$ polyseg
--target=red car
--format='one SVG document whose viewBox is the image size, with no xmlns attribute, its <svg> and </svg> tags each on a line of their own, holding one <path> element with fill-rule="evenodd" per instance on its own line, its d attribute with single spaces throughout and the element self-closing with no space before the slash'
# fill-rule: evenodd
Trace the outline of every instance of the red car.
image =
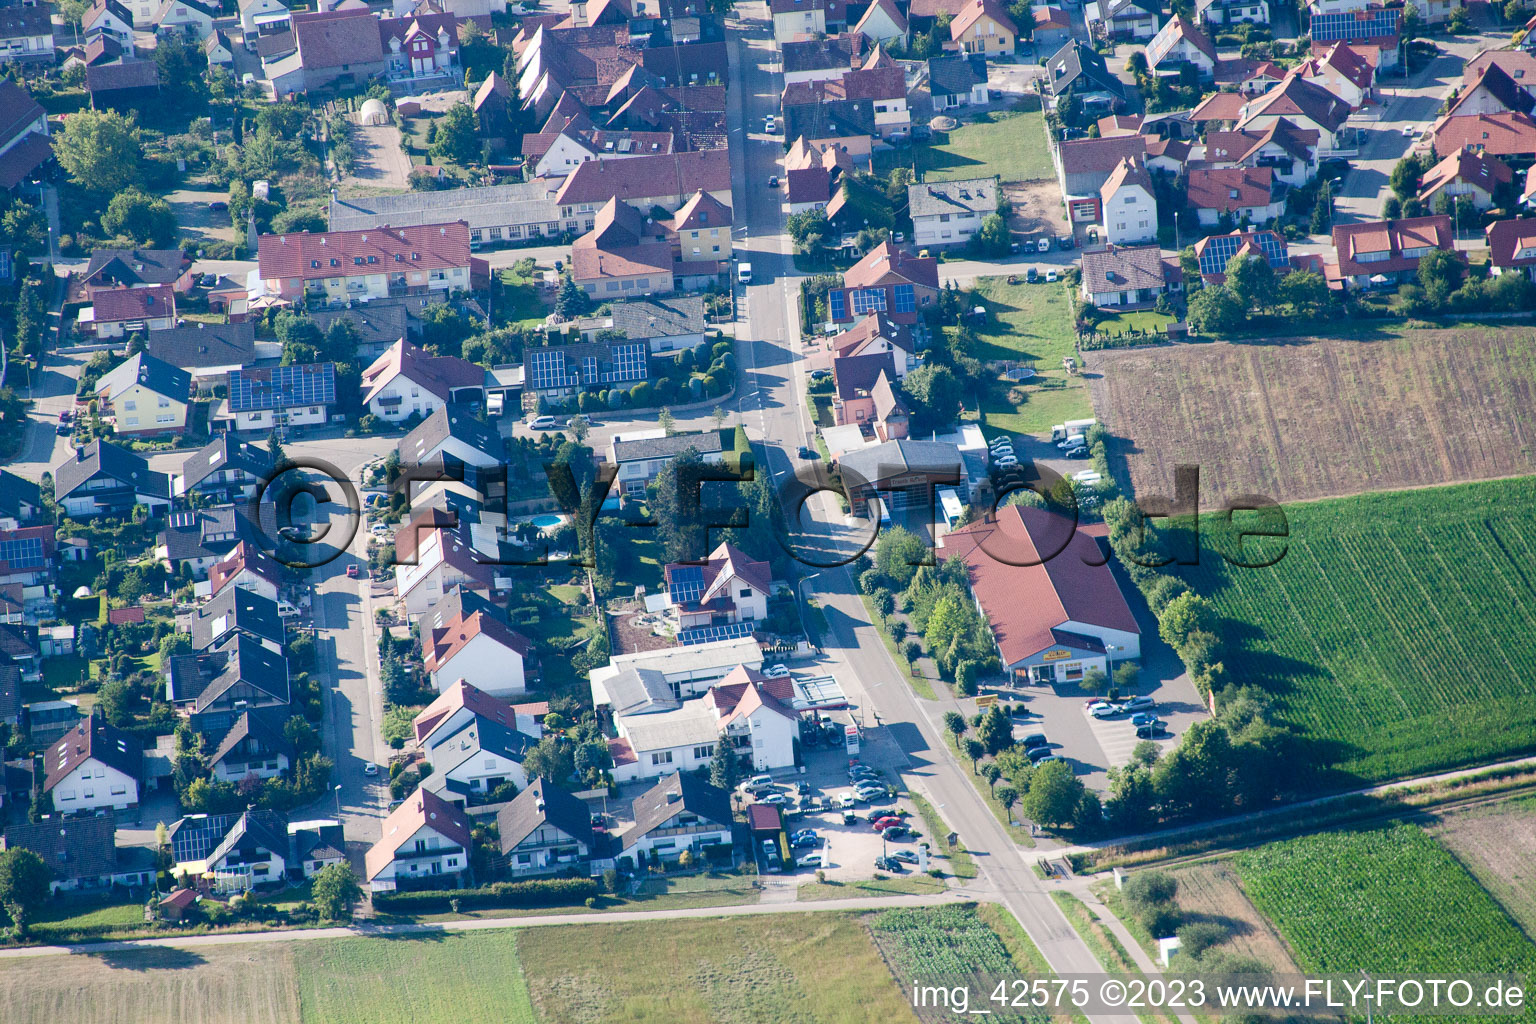
<svg viewBox="0 0 1536 1024">
<path fill-rule="evenodd" d="M 348 565 L 346 568 L 346 575 L 348 578 L 357 579 L 360 575 L 360 569 L 358 565 L 354 563 Z"/>
<path fill-rule="evenodd" d="M 887 816 L 879 819 L 872 824 L 873 831 L 880 832 L 893 826 L 902 824 L 901 819 L 893 816 Z"/>
</svg>

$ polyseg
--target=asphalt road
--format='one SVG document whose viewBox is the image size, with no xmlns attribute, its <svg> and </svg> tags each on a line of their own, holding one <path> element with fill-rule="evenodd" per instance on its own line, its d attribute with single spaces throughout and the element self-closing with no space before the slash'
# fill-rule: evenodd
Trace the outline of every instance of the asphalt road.
<svg viewBox="0 0 1536 1024">
<path fill-rule="evenodd" d="M 809 441 L 811 428 L 803 397 L 804 380 L 794 364 L 801 352 L 795 300 L 799 276 L 793 267 L 777 194 L 755 185 L 769 176 L 782 153 L 781 137 L 748 134 L 745 126 L 761 126 L 765 115 L 776 110 L 779 79 L 768 70 L 772 62 L 771 31 L 764 3 L 740 3 L 727 27 L 735 53 L 728 124 L 730 132 L 736 217 L 747 224 L 747 239 L 736 244 L 739 257 L 753 265 L 753 283 L 745 289 L 744 320 L 738 327 L 738 354 L 743 376 L 737 404 L 750 436 L 770 444 L 769 471 L 781 482 L 792 467 L 787 452 Z M 832 630 L 825 647 L 831 666 L 867 727 L 875 725 L 873 740 L 897 746 L 909 783 L 926 794 L 976 857 L 985 887 L 997 891 L 1057 973 L 1088 973 L 1103 969 L 1030 869 L 1025 852 L 1017 849 L 943 745 L 936 710 L 921 706 L 869 623 L 847 568 L 822 569 L 806 589 L 819 600 Z M 833 546 L 845 547 L 852 532 L 834 505 L 812 501 L 800 521 Z"/>
</svg>

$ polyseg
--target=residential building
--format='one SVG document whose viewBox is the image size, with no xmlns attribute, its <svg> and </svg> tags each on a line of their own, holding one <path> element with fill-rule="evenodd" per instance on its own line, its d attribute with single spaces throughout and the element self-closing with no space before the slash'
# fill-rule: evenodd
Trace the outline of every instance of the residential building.
<svg viewBox="0 0 1536 1024">
<path fill-rule="evenodd" d="M 208 7 L 199 0 L 162 0 L 154 15 L 156 35 L 178 34 L 198 43 L 212 36 L 214 19 L 223 16 L 219 6 Z"/>
<path fill-rule="evenodd" d="M 1084 7 L 1084 14 L 1090 33 L 1097 38 L 1118 41 L 1133 41 L 1150 39 L 1159 28 L 1160 6 L 1153 0 L 1089 0 Z"/>
<path fill-rule="evenodd" d="M 157 0 L 138 0 L 135 4 L 136 10 L 132 12 L 116 0 L 97 0 L 80 16 L 80 29 L 88 37 L 93 34 L 103 34 L 131 47 L 136 24 L 148 24 L 153 12 L 158 6 Z"/>
<path fill-rule="evenodd" d="M 727 541 L 712 551 L 704 564 L 670 563 L 663 568 L 667 591 L 665 607 L 670 616 L 675 617 L 678 641 L 685 645 L 707 639 L 716 639 L 721 627 L 731 625 L 742 626 L 733 635 L 750 635 L 753 624 L 766 620 L 772 573 L 768 562 L 752 560 Z"/>
<path fill-rule="evenodd" d="M 892 513 L 910 510 L 931 510 L 935 502 L 934 493 L 937 487 L 956 487 L 964 498 L 966 474 L 958 446 L 947 442 L 900 439 L 844 453 L 833 462 L 842 472 L 852 514 L 861 517 L 869 516 L 871 500 L 878 498 L 884 509 Z"/>
<path fill-rule="evenodd" d="M 41 679 L 41 645 L 38 627 L 15 624 L 0 624 L 0 667 L 9 666 L 17 668 L 25 682 L 35 682 Z"/>
<path fill-rule="evenodd" d="M 913 244 L 918 247 L 943 247 L 967 243 L 980 228 L 983 220 L 998 210 L 1001 194 L 1001 189 L 997 176 L 986 178 L 962 179 L 908 185 L 909 212 L 913 225 Z"/>
<path fill-rule="evenodd" d="M 126 810 L 137 806 L 140 798 L 139 786 L 142 775 L 142 748 L 135 737 L 108 724 L 103 719 L 92 717 L 79 723 L 45 751 L 43 792 L 52 798 L 55 809 L 61 814 L 94 813 L 102 809 Z"/>
<path fill-rule="evenodd" d="M 1194 249 L 1203 282 L 1209 285 L 1224 284 L 1228 263 L 1239 255 L 1251 255 L 1265 259 L 1277 275 L 1287 273 L 1293 268 L 1285 237 L 1274 230 L 1248 230 L 1204 237 L 1195 244 Z"/>
<path fill-rule="evenodd" d="M 1147 154 L 1147 138 L 1139 135 L 1065 141 L 1056 146 L 1053 153 L 1059 185 L 1066 203 L 1068 221 L 1072 226 L 1103 223 L 1102 190 L 1113 174 L 1128 160 L 1145 165 Z"/>
<path fill-rule="evenodd" d="M 620 332 L 626 341 L 646 341 L 652 355 L 696 348 L 704 342 L 709 323 L 702 295 L 638 298 L 610 303 L 607 315 L 582 318 L 576 322 L 583 340 L 591 343 L 599 332 Z"/>
<path fill-rule="evenodd" d="M 1289 186 L 1302 186 L 1314 177 L 1318 168 L 1318 132 L 1298 128 L 1287 119 L 1281 118 L 1265 129 L 1252 129 L 1206 132 L 1205 163 L 1209 168 L 1229 169 L 1244 168 L 1256 170 L 1267 168 L 1273 170 L 1276 179 Z"/>
<path fill-rule="evenodd" d="M 532 651 L 532 643 L 527 637 L 511 628 L 499 617 L 486 612 L 478 611 L 422 633 L 423 663 L 434 687 L 441 693 L 457 681 L 464 681 L 492 696 L 500 698 L 519 696 L 527 692 L 524 666 Z"/>
<path fill-rule="evenodd" d="M 433 355 L 401 338 L 363 372 L 361 381 L 364 394 L 362 402 L 373 415 L 390 422 L 398 422 L 412 416 L 427 417 L 444 405 L 465 402 L 484 404 L 487 381 L 485 369 L 458 357 Z"/>
<path fill-rule="evenodd" d="M 1520 273 L 1536 281 L 1536 219 L 1498 220 L 1484 228 L 1490 259 L 1492 273 L 1497 276 L 1507 273 Z"/>
<path fill-rule="evenodd" d="M 464 406 L 445 406 L 438 408 L 400 441 L 396 448 L 403 466 L 439 468 L 451 477 L 464 480 L 483 493 L 490 485 L 493 474 L 486 472 L 504 464 L 505 445 L 497 430 Z"/>
<path fill-rule="evenodd" d="M 132 887 L 152 885 L 156 876 L 154 852 L 144 847 L 115 846 L 116 815 L 107 812 L 89 816 L 66 818 L 51 817 L 36 823 L 18 823 L 5 828 L 2 846 L 5 850 L 26 849 L 38 855 L 50 872 L 50 888 L 53 893 L 102 890 L 115 886 Z"/>
<path fill-rule="evenodd" d="M 1143 308 L 1155 305 L 1159 297 L 1180 291 L 1183 287 L 1182 274 L 1177 259 L 1163 256 L 1157 245 L 1126 247 L 1110 244 L 1105 249 L 1083 253 L 1080 293 L 1084 300 L 1099 308 Z"/>
<path fill-rule="evenodd" d="M 565 396 L 583 390 L 594 390 L 603 385 L 622 385 L 627 388 L 648 379 L 649 344 L 645 342 L 625 340 L 531 346 L 524 352 L 525 390 Z"/>
<path fill-rule="evenodd" d="M 586 804 L 568 792 L 537 778 L 498 812 L 496 819 L 501 852 L 507 873 L 515 878 L 555 874 L 589 874 L 592 869 L 591 861 L 597 853 L 597 837 L 592 830 L 591 813 Z"/>
<path fill-rule="evenodd" d="M 531 167 L 530 178 L 563 178 L 580 164 L 601 157 L 612 160 L 655 155 L 668 155 L 674 152 L 675 136 L 669 131 L 602 130 L 568 124 L 559 131 L 551 133 L 531 133 L 523 136 L 522 151 L 526 166 Z M 557 181 L 550 184 L 551 189 L 559 187 Z"/>
<path fill-rule="evenodd" d="M 32 523 L 43 511 L 41 493 L 37 483 L 0 468 L 0 529 L 13 530 Z"/>
<path fill-rule="evenodd" d="M 852 30 L 871 42 L 882 44 L 897 42 L 905 48 L 910 38 L 910 26 L 907 18 L 892 0 L 873 0 Z"/>
<path fill-rule="evenodd" d="M 237 815 L 210 816 L 219 819 L 229 819 L 227 829 L 217 843 L 197 860 L 176 863 L 172 873 L 207 880 L 214 891 L 222 894 L 243 892 L 259 886 L 280 883 L 286 880 L 291 845 L 285 820 L 273 810 L 249 810 Z"/>
<path fill-rule="evenodd" d="M 729 847 L 733 842 L 734 818 L 731 807 L 731 793 L 693 776 L 675 772 L 661 778 L 654 787 L 634 799 L 631 810 L 633 824 L 621 836 L 618 858 L 633 867 L 640 862 L 673 864 L 687 851 L 699 863 L 710 857 L 710 851 Z"/>
<path fill-rule="evenodd" d="M 129 515 L 136 504 L 145 505 L 152 514 L 170 504 L 170 486 L 167 474 L 150 470 L 147 461 L 137 454 L 97 438 L 82 448 L 74 449 L 73 456 L 54 468 L 55 498 L 69 517 L 82 518 L 103 514 L 117 516 Z"/>
<path fill-rule="evenodd" d="M 835 324 L 847 324 L 874 313 L 886 312 L 893 322 L 909 325 L 917 321 L 918 311 L 932 303 L 937 296 L 939 287 L 936 258 L 910 255 L 888 241 L 877 246 L 844 273 L 844 287 L 828 290 L 827 297 L 830 321 Z"/>
<path fill-rule="evenodd" d="M 392 67 L 384 48 L 381 20 L 365 7 L 342 6 L 334 9 L 292 13 L 290 19 L 295 50 L 279 59 L 263 61 L 263 71 L 279 97 L 363 82 L 386 74 Z"/>
<path fill-rule="evenodd" d="M 171 287 L 177 293 L 184 294 L 190 290 L 193 282 L 192 261 L 183 250 L 119 249 L 96 249 L 78 280 L 72 279 L 71 295 L 90 302 L 100 290 L 149 288 L 162 285 Z"/>
<path fill-rule="evenodd" d="M 1349 44 L 1351 48 L 1373 60 L 1379 72 L 1396 67 L 1399 59 L 1400 33 L 1403 7 L 1367 4 L 1356 9 L 1329 10 L 1326 1 L 1314 9 L 1309 22 L 1312 55 L 1317 56 L 1326 51 L 1331 44 L 1341 41 Z"/>
<path fill-rule="evenodd" d="M 593 228 L 573 243 L 571 253 L 571 280 L 599 302 L 604 296 L 667 294 L 673 290 L 673 253 L 662 226 L 648 222 L 636 208 L 611 198 L 596 214 Z"/>
<path fill-rule="evenodd" d="M 442 692 L 413 719 L 413 737 L 429 755 L 432 748 L 477 721 L 485 721 L 524 733 L 537 739 L 542 735 L 541 719 L 549 711 L 547 702 L 508 704 L 460 680 Z M 458 604 L 448 618 L 458 618 L 478 612 L 496 613 L 494 607 L 471 591 L 455 591 L 443 604 Z"/>
<path fill-rule="evenodd" d="M 1140 659 L 1140 629 L 1095 539 L 1047 510 L 1015 506 L 1000 508 L 996 514 L 951 532 L 943 538 L 941 557 L 961 557 L 969 570 L 972 594 L 993 632 L 1004 671 L 1019 682 L 1032 685 L 1076 683 L 1092 670 L 1108 673 L 1111 654 L 1116 662 Z"/>
<path fill-rule="evenodd" d="M 453 13 L 427 13 L 424 8 L 418 8 L 419 12 L 402 17 L 378 19 L 378 24 L 390 78 L 401 80 L 447 77 L 454 73 L 458 65 L 458 20 Z"/>
<path fill-rule="evenodd" d="M 346 860 L 343 827 L 339 821 L 332 819 L 318 819 L 300 822 L 290 822 L 287 828 L 291 850 L 288 862 L 290 877 L 311 879 L 329 865 L 342 863 Z"/>
<path fill-rule="evenodd" d="M 1120 245 L 1151 241 L 1158 236 L 1158 208 L 1152 178 L 1144 163 L 1130 158 L 1122 161 L 1100 189 L 1102 228 L 1102 240 L 1107 243 Z"/>
<path fill-rule="evenodd" d="M 1504 113 L 1441 117 L 1430 129 L 1432 152 L 1440 159 L 1464 150 L 1505 158 L 1536 158 L 1536 118 L 1508 110 Z"/>
<path fill-rule="evenodd" d="M 1311 81 L 1293 74 L 1279 86 L 1244 103 L 1237 120 L 1237 129 L 1265 130 L 1283 118 L 1301 130 L 1318 131 L 1320 156 L 1326 157 L 1327 152 L 1340 147 L 1338 137 L 1351 111 L 1348 103 Z"/>
<path fill-rule="evenodd" d="M 1496 156 L 1462 150 L 1449 155 L 1424 174 L 1420 182 L 1419 198 L 1426 209 L 1433 208 L 1439 196 L 1444 195 L 1454 202 L 1463 196 L 1469 196 L 1474 207 L 1480 212 L 1500 204 L 1495 196 L 1513 185 L 1514 175 L 1510 167 Z"/>
<path fill-rule="evenodd" d="M 121 111 L 131 111 L 155 102 L 160 90 L 159 64 L 154 60 L 129 58 L 131 43 L 124 42 L 125 57 L 119 60 L 87 66 L 85 70 L 85 87 L 91 104 L 97 109 L 113 109 Z"/>
<path fill-rule="evenodd" d="M 269 779 L 284 776 L 297 761 L 296 751 L 283 734 L 281 715 L 244 711 L 237 716 L 226 734 L 208 758 L 207 764 L 215 779 L 237 784 L 246 778 Z"/>
<path fill-rule="evenodd" d="M 1434 248 L 1454 253 L 1453 226 L 1451 216 L 1436 215 L 1401 220 L 1368 222 L 1334 226 L 1332 235 L 1336 258 L 1326 266 L 1328 279 L 1335 287 L 1356 288 L 1384 287 L 1416 279 L 1420 259 Z"/>
<path fill-rule="evenodd" d="M 707 264 L 696 273 L 715 273 L 719 263 L 730 260 L 733 255 L 732 233 L 733 217 L 731 208 L 700 190 L 679 209 L 671 220 L 664 224 L 674 257 L 682 264 Z"/>
<path fill-rule="evenodd" d="M 1004 5 L 997 0 L 970 0 L 958 15 L 953 18 L 950 25 L 951 42 L 963 52 L 990 55 L 1012 55 L 1019 29 L 1009 15 Z"/>
<path fill-rule="evenodd" d="M 597 212 L 609 201 L 615 199 L 647 211 L 658 206 L 670 214 L 683 206 L 700 190 L 727 206 L 732 202 L 729 155 L 725 148 L 614 160 L 602 158 L 580 164 L 566 177 L 555 197 L 561 221 L 577 221 L 579 231 L 591 231 L 595 225 Z"/>
<path fill-rule="evenodd" d="M 1476 72 L 1466 77 L 1463 85 L 1445 110 L 1445 116 L 1466 116 L 1512 112 L 1529 115 L 1536 106 L 1536 98 L 1498 64 L 1485 64 Z"/>
<path fill-rule="evenodd" d="M 841 177 L 855 168 L 853 158 L 846 149 L 836 144 L 818 145 L 798 136 L 784 160 L 786 197 L 790 214 L 825 208 L 834 193 L 834 183 L 839 189 Z"/>
<path fill-rule="evenodd" d="M 248 544 L 242 541 L 226 556 L 209 568 L 209 596 L 220 594 L 226 587 L 252 590 L 270 600 L 278 602 L 281 614 L 290 614 L 283 606 L 282 596 L 288 585 L 288 579 L 282 566 L 254 544 Z"/>
<path fill-rule="evenodd" d="M 1284 186 L 1276 180 L 1273 167 L 1237 168 L 1201 168 L 1190 171 L 1187 192 L 1189 206 L 1195 209 L 1199 223 L 1204 226 L 1215 226 L 1225 220 L 1242 225 L 1266 225 L 1284 211 Z"/>
<path fill-rule="evenodd" d="M 929 90 L 934 112 L 940 113 L 959 107 L 988 103 L 987 88 L 988 78 L 986 56 L 981 54 L 947 53 L 930 57 L 927 63 Z"/>
<path fill-rule="evenodd" d="M 210 388 L 215 385 L 228 383 L 230 373 L 255 363 L 257 356 L 254 322 L 215 324 L 197 322 L 149 332 L 146 347 L 148 354 L 186 372 L 197 386 Z"/>
<path fill-rule="evenodd" d="M 102 376 L 97 383 L 96 395 L 100 412 L 111 419 L 118 434 L 133 436 L 185 432 L 187 425 L 187 417 L 192 387 L 189 373 L 144 352 L 129 357 Z"/>
<path fill-rule="evenodd" d="M 232 504 L 207 508 L 173 511 L 167 514 L 166 527 L 157 537 L 156 556 L 174 573 L 185 571 L 195 578 L 202 578 L 212 565 L 228 554 L 242 536 L 240 517 Z"/>
<path fill-rule="evenodd" d="M 127 334 L 163 330 L 174 326 L 176 319 L 176 298 L 171 286 L 156 285 L 151 287 L 98 290 L 93 297 L 93 304 L 81 311 L 77 324 L 81 330 L 91 333 L 102 339 L 119 338 Z"/>
<path fill-rule="evenodd" d="M 35 176 L 39 168 L 53 157 L 46 113 L 30 94 L 9 79 L 0 83 L 0 109 L 10 111 L 0 123 L 0 187 L 12 189 Z M 47 57 L 52 57 L 51 26 L 48 20 L 49 6 L 0 7 L 0 61 L 32 62 L 36 52 L 17 46 L 43 41 L 32 37 L 22 39 L 5 35 L 6 30 L 18 31 L 18 21 L 35 20 L 35 12 L 42 12 L 42 23 L 49 31 Z"/>
<path fill-rule="evenodd" d="M 434 794 L 419 788 L 384 819 L 381 839 L 370 848 L 365 857 L 367 883 L 372 892 L 414 888 L 446 889 L 459 887 L 468 872 L 471 838 L 468 818 L 461 809 Z"/>
<path fill-rule="evenodd" d="M 16 62 L 26 64 L 53 63 L 55 45 L 52 22 L 52 5 L 39 3 L 25 4 L 20 3 L 0 8 L 0 62 Z M 10 88 L 27 95 L 24 91 L 10 82 Z M 8 102 L 2 109 L 18 109 Z"/>
<path fill-rule="evenodd" d="M 232 416 L 234 429 L 269 433 L 274 430 L 327 423 L 332 407 L 337 401 L 335 364 L 327 362 L 314 364 L 297 364 L 235 370 L 229 374 L 227 413 Z"/>
<path fill-rule="evenodd" d="M 247 633 L 235 632 L 222 643 L 195 655 L 184 655 L 171 658 L 167 670 L 166 700 L 182 714 L 192 719 L 199 731 L 223 735 L 244 711 L 286 707 L 291 701 L 289 666 L 286 657 Z"/>
<path fill-rule="evenodd" d="M 621 714 L 649 704 L 651 692 L 658 686 L 671 698 L 682 699 L 699 696 L 739 667 L 757 670 L 763 665 L 763 654 L 755 639 L 745 636 L 715 640 L 695 645 L 660 648 L 611 656 L 607 665 L 594 668 L 588 677 L 595 708 L 607 707 L 612 714 Z M 637 681 L 653 680 L 644 687 Z"/>
<path fill-rule="evenodd" d="M 1071 38 L 1073 28 L 1071 17 L 1062 6 L 1043 5 L 1032 7 L 1032 14 L 1034 23 L 1032 41 L 1038 49 L 1049 52 L 1068 42 Z"/>
<path fill-rule="evenodd" d="M 23 601 L 34 606 L 40 601 L 46 601 L 47 586 L 53 581 L 55 574 L 54 562 L 57 553 L 56 530 L 51 524 L 0 530 L 0 588 L 18 585 L 26 592 Z"/>
<path fill-rule="evenodd" d="M 696 452 L 705 463 L 718 464 L 724 461 L 729 431 L 703 431 L 667 435 L 664 430 L 658 429 L 614 434 L 609 440 L 608 461 L 618 470 L 611 488 L 620 494 L 630 496 L 643 494 L 649 483 L 657 478 L 674 459 L 688 451 Z"/>
<path fill-rule="evenodd" d="M 480 560 L 481 556 L 455 531 L 435 529 L 423 533 L 417 540 L 414 564 L 398 565 L 396 572 L 396 593 L 404 602 L 407 614 L 413 617 L 424 614 L 454 586 L 463 585 L 475 590 L 490 590 L 493 577 L 493 565 Z"/>
<path fill-rule="evenodd" d="M 1270 18 L 1270 8 L 1268 0 L 1196 0 L 1195 11 L 1197 21 L 1204 25 L 1218 25 L 1227 26 L 1248 23 L 1268 26 Z"/>
<path fill-rule="evenodd" d="M 260 489 L 271 476 L 274 466 L 273 457 L 267 448 L 222 433 L 187 458 L 180 472 L 171 477 L 172 495 L 178 499 L 196 495 L 215 503 L 227 503 L 256 497 Z"/>
<path fill-rule="evenodd" d="M 254 37 L 259 34 L 268 35 L 291 30 L 290 12 L 287 6 L 279 0 L 240 0 L 238 6 L 242 35 L 246 37 Z"/>
<path fill-rule="evenodd" d="M 266 294 L 292 300 L 317 300 L 327 303 L 344 303 L 400 295 L 467 290 L 471 287 L 471 264 L 468 225 L 463 221 L 412 227 L 382 227 L 366 230 L 262 235 L 258 241 L 259 276 Z"/>
<path fill-rule="evenodd" d="M 826 18 L 827 0 L 771 0 L 769 8 L 773 23 L 774 42 L 781 46 L 802 36 L 826 35 L 828 30 Z"/>
<path fill-rule="evenodd" d="M 277 602 L 249 588 L 226 587 L 203 603 L 191 616 L 190 627 L 193 651 L 199 653 L 222 646 L 234 635 L 245 635 L 278 655 L 283 653 L 286 641 L 286 631 Z"/>
<path fill-rule="evenodd" d="M 834 388 L 832 407 L 834 423 L 839 426 L 852 425 L 875 427 L 875 404 L 873 394 L 879 381 L 886 380 L 888 387 L 895 379 L 894 360 L 889 352 L 835 357 L 831 363 Z"/>
<path fill-rule="evenodd" d="M 1149 69 L 1156 75 L 1177 75 L 1184 66 L 1192 67 L 1198 78 L 1208 81 L 1214 79 L 1216 67 L 1220 59 L 1210 37 L 1196 25 L 1175 14 L 1156 34 L 1146 46 L 1145 55 Z"/>
<path fill-rule="evenodd" d="M 770 679 L 742 665 L 700 696 L 686 699 L 672 698 L 665 683 L 652 673 L 614 681 L 648 694 L 648 703 L 622 714 L 615 709 L 616 738 L 609 741 L 615 779 L 623 782 L 706 768 L 722 736 L 753 771 L 762 772 L 793 766 L 799 714 L 793 708 L 793 685 L 787 678 Z"/>
<path fill-rule="evenodd" d="M 1325 53 L 1307 58 L 1296 67 L 1295 74 L 1341 99 L 1353 110 L 1358 110 L 1376 97 L 1375 67 L 1366 57 L 1344 42 L 1336 42 L 1329 45 Z"/>
<path fill-rule="evenodd" d="M 828 349 L 834 359 L 883 353 L 891 354 L 895 378 L 900 380 L 915 366 L 916 344 L 911 328 L 906 325 L 897 323 L 884 313 L 873 313 L 829 339 Z"/>
</svg>

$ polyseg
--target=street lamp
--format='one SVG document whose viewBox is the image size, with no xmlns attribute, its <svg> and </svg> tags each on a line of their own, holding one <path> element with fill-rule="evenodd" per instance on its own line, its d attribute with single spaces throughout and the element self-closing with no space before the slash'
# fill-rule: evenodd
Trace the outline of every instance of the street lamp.
<svg viewBox="0 0 1536 1024">
<path fill-rule="evenodd" d="M 334 788 L 338 820 L 341 815 L 341 797 L 342 785 L 337 783 Z"/>
<path fill-rule="evenodd" d="M 803 632 L 809 641 L 809 636 L 804 613 L 804 607 L 807 601 L 804 595 L 804 585 L 811 580 L 820 576 L 820 572 L 807 575 L 798 582 L 796 589 L 799 600 L 797 604 Z"/>
</svg>

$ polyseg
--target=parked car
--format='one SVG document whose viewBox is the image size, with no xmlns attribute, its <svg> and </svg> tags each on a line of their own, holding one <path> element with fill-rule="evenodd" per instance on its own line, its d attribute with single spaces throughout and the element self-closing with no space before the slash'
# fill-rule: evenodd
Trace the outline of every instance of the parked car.
<svg viewBox="0 0 1536 1024">
<path fill-rule="evenodd" d="M 365 764 L 363 768 L 363 774 L 370 777 L 379 775 L 379 768 L 377 764 L 371 762 Z"/>
<path fill-rule="evenodd" d="M 1089 709 L 1089 714 L 1098 719 L 1105 719 L 1117 716 L 1122 712 L 1119 706 L 1106 701 L 1096 704 Z"/>
<path fill-rule="evenodd" d="M 58 436 L 68 436 L 72 434 L 73 430 L 70 424 L 61 422 L 56 426 L 55 431 Z"/>
<path fill-rule="evenodd" d="M 229 209 L 227 201 L 221 200 L 214 200 L 207 203 L 207 208 L 212 212 L 225 212 Z"/>
<path fill-rule="evenodd" d="M 881 832 L 890 827 L 901 823 L 901 819 L 895 816 L 887 815 L 876 820 L 872 824 L 873 831 Z"/>
<path fill-rule="evenodd" d="M 1032 763 L 1039 763 L 1049 757 L 1054 757 L 1049 746 L 1041 746 L 1026 750 L 1026 754 L 1030 759 Z"/>
<path fill-rule="evenodd" d="M 882 835 L 889 840 L 896 840 L 904 838 L 911 834 L 910 830 L 905 823 L 900 823 L 889 826 L 882 831 Z"/>
<path fill-rule="evenodd" d="M 775 189 L 779 187 L 780 180 L 778 175 L 770 175 L 768 182 L 768 188 Z"/>
<path fill-rule="evenodd" d="M 813 834 L 809 836 L 804 836 L 792 839 L 790 844 L 792 848 L 812 848 L 820 845 L 820 838 Z"/>
<path fill-rule="evenodd" d="M 1063 453 L 1065 458 L 1072 459 L 1085 459 L 1089 457 L 1091 453 L 1089 449 L 1085 444 L 1068 450 Z"/>
<path fill-rule="evenodd" d="M 1136 695 L 1124 701 L 1121 706 L 1125 711 L 1140 711 L 1150 709 L 1156 707 L 1156 702 L 1152 697 L 1145 695 Z"/>
<path fill-rule="evenodd" d="M 1049 763 L 1061 762 L 1065 761 L 1062 757 L 1052 754 L 1047 756 L 1032 760 L 1032 763 L 1037 766 Z"/>
<path fill-rule="evenodd" d="M 876 870 L 887 871 L 893 873 L 903 873 L 905 869 L 899 861 L 892 857 L 881 856 L 876 858 L 874 864 Z"/>
<path fill-rule="evenodd" d="M 1018 464 L 1018 460 L 1016 456 L 1012 454 L 1005 454 L 994 459 L 994 464 L 1000 467 L 1014 466 Z"/>
<path fill-rule="evenodd" d="M 1159 717 L 1154 713 L 1148 712 L 1141 712 L 1132 715 L 1131 724 L 1137 727 L 1147 726 L 1161 721 Z"/>
<path fill-rule="evenodd" d="M 844 809 L 842 817 L 843 825 L 850 826 L 856 825 L 857 821 L 855 812 L 851 809 Z"/>
<path fill-rule="evenodd" d="M 1038 282 L 1040 277 L 1038 270 L 1031 266 L 1026 272 L 1026 282 L 1032 284 Z"/>
<path fill-rule="evenodd" d="M 815 460 L 819 459 L 819 452 L 810 447 L 802 445 L 798 449 L 797 454 L 800 459 L 805 460 Z"/>
<path fill-rule="evenodd" d="M 347 564 L 345 572 L 347 577 L 351 579 L 357 579 L 360 575 L 360 568 L 357 563 Z"/>
<path fill-rule="evenodd" d="M 805 855 L 797 859 L 797 863 L 800 867 L 818 869 L 825 866 L 824 858 L 822 854 L 818 852 L 814 852 Z"/>
<path fill-rule="evenodd" d="M 65 409 L 60 411 L 58 418 L 59 423 L 69 423 L 73 418 L 73 413 L 70 409 Z"/>
<path fill-rule="evenodd" d="M 1058 271 L 1053 270 L 1048 270 L 1045 275 L 1045 279 L 1046 283 L 1056 283 L 1059 279 Z"/>
<path fill-rule="evenodd" d="M 772 791 L 775 787 L 771 776 L 763 773 L 750 778 L 741 784 L 741 788 L 744 792 L 754 795 Z"/>
<path fill-rule="evenodd" d="M 769 678 L 782 678 L 789 677 L 792 673 L 788 666 L 780 664 L 771 667 L 764 670 L 764 674 Z"/>
<path fill-rule="evenodd" d="M 1151 724 L 1140 727 L 1136 729 L 1136 735 L 1138 739 L 1153 739 L 1163 737 L 1169 733 L 1165 722 L 1158 721 Z"/>
<path fill-rule="evenodd" d="M 529 429 L 536 430 L 542 431 L 555 429 L 558 425 L 558 419 L 553 416 L 548 415 L 537 417 L 529 421 Z"/>
<path fill-rule="evenodd" d="M 784 794 L 776 792 L 772 792 L 757 797 L 756 803 L 774 806 L 783 806 L 788 803 L 788 799 Z"/>
<path fill-rule="evenodd" d="M 853 792 L 849 791 L 845 791 L 836 795 L 835 802 L 836 806 L 847 809 L 855 807 L 859 801 Z"/>
<path fill-rule="evenodd" d="M 1037 252 L 1042 253 L 1049 252 L 1051 248 L 1051 241 L 1049 237 L 1043 237 L 1038 240 L 1037 247 Z"/>
<path fill-rule="evenodd" d="M 918 855 L 914 851 L 906 850 L 900 850 L 892 854 L 891 857 L 896 860 L 901 862 L 914 864 L 918 863 Z"/>
<path fill-rule="evenodd" d="M 1048 739 L 1044 733 L 1034 733 L 1023 737 L 1021 744 L 1027 750 L 1048 746 Z"/>
</svg>

